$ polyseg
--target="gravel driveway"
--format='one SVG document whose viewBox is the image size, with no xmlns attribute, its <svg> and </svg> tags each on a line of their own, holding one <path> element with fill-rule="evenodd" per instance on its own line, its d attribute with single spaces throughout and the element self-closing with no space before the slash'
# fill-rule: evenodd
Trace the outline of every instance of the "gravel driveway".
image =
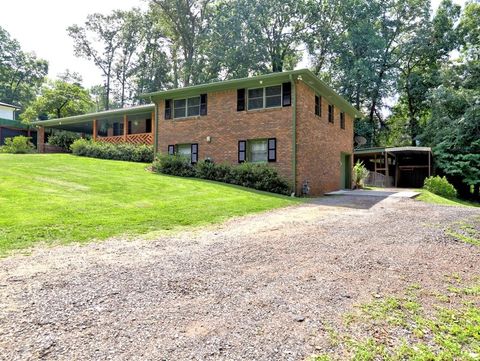
<svg viewBox="0 0 480 361">
<path fill-rule="evenodd" d="M 301 360 L 326 347 L 326 325 L 333 325 L 355 304 L 368 299 L 374 294 L 387 294 L 398 291 L 415 282 L 434 287 L 447 274 L 479 274 L 480 248 L 455 241 L 444 234 L 445 228 L 458 220 L 480 223 L 480 209 L 435 206 L 408 199 L 339 196 L 325 198 L 302 205 L 231 220 L 221 225 L 186 232 L 152 241 L 133 241 L 115 240 L 83 246 L 74 245 L 35 249 L 30 256 L 15 255 L 0 260 L 0 360 L 46 359 L 51 360 L 190 360 Z"/>
</svg>

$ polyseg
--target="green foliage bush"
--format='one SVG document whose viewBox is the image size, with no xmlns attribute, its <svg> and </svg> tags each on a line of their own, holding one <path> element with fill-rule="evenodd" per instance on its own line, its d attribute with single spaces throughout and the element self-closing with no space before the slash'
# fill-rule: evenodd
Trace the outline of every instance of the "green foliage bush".
<svg viewBox="0 0 480 361">
<path fill-rule="evenodd" d="M 48 144 L 56 146 L 68 151 L 75 140 L 80 139 L 80 137 L 78 134 L 66 131 L 61 131 L 49 136 L 48 140 Z"/>
<path fill-rule="evenodd" d="M 70 147 L 70 149 L 74 155 L 113 160 L 118 160 L 138 162 L 151 163 L 153 160 L 153 147 L 148 145 L 136 145 L 125 143 L 117 144 L 113 144 L 105 142 L 96 142 L 84 139 L 79 139 L 74 141 Z"/>
<path fill-rule="evenodd" d="M 154 171 L 159 172 L 164 174 L 180 176 L 185 177 L 195 177 L 195 167 L 191 163 L 190 159 L 186 157 L 178 155 L 173 155 L 173 156 L 161 154 L 154 160 L 153 167 Z"/>
<path fill-rule="evenodd" d="M 12 138 L 5 138 L 5 145 L 0 147 L 0 153 L 4 153 L 21 154 L 32 153 L 36 147 L 30 142 L 31 138 L 23 136 L 17 136 Z"/>
<path fill-rule="evenodd" d="M 227 164 L 216 164 L 210 161 L 202 161 L 195 165 L 190 164 L 190 159 L 181 156 L 159 155 L 154 163 L 153 168 L 156 172 L 166 174 L 180 176 L 193 177 L 233 184 L 269 192 L 283 194 L 289 194 L 291 189 L 287 181 L 280 176 L 276 169 L 266 164 L 259 164 L 245 163 L 235 166 Z"/>
<path fill-rule="evenodd" d="M 360 189 L 364 187 L 364 183 L 369 174 L 369 172 L 362 162 L 361 161 L 357 161 L 357 162 L 353 168 L 353 180 L 355 188 Z"/>
<path fill-rule="evenodd" d="M 435 194 L 448 198 L 455 198 L 457 195 L 457 191 L 453 185 L 449 183 L 445 176 L 444 177 L 436 176 L 434 177 L 432 176 L 425 179 L 423 188 Z"/>
</svg>

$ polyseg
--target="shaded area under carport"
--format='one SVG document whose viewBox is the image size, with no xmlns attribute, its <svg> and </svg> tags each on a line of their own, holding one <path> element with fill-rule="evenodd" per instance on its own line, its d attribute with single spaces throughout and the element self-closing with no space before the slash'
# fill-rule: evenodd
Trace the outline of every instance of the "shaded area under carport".
<svg viewBox="0 0 480 361">
<path fill-rule="evenodd" d="M 393 187 L 418 188 L 423 186 L 424 179 L 432 174 L 432 155 L 430 147 L 423 147 L 408 146 L 404 147 L 394 147 L 388 148 L 382 147 L 358 149 L 354 151 L 354 162 L 361 161 L 370 172 L 368 177 L 365 182 L 366 185 L 380 187 Z"/>
</svg>

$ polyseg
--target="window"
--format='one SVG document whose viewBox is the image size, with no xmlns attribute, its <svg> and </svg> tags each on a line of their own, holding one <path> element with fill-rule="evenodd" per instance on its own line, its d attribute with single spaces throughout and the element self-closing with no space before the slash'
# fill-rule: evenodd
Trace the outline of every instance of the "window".
<svg viewBox="0 0 480 361">
<path fill-rule="evenodd" d="M 266 162 L 267 162 L 268 156 L 268 149 L 267 140 L 251 140 L 247 142 L 248 154 L 248 160 L 253 163 Z"/>
<path fill-rule="evenodd" d="M 278 107 L 282 105 L 282 87 L 283 86 L 279 85 L 278 86 L 274 86 L 265 88 L 265 106 L 266 108 L 273 107 Z"/>
<path fill-rule="evenodd" d="M 173 101 L 173 118 L 182 118 L 196 116 L 200 116 L 201 96 L 194 97 L 185 99 L 177 99 Z M 205 110 L 206 115 L 206 102 L 204 104 Z M 205 102 L 207 101 L 205 97 Z M 165 117 L 166 119 L 170 118 Z M 167 114 L 167 109 L 166 112 Z"/>
<path fill-rule="evenodd" d="M 345 129 L 345 114 L 346 113 L 342 112 L 340 114 L 340 125 L 341 129 Z"/>
<path fill-rule="evenodd" d="M 195 143 L 191 144 L 185 144 L 169 145 L 168 148 L 168 154 L 171 155 L 177 155 L 185 157 L 190 159 L 192 164 L 193 163 L 197 163 L 198 161 L 198 144 Z"/>
<path fill-rule="evenodd" d="M 321 97 L 316 95 L 315 96 L 315 115 L 320 116 L 321 116 Z"/>
<path fill-rule="evenodd" d="M 258 139 L 243 141 L 245 140 L 239 141 L 238 146 L 238 158 L 239 164 L 246 161 L 254 163 L 275 162 L 276 160 L 276 138 L 271 138 L 269 139 Z"/>
<path fill-rule="evenodd" d="M 263 92 L 264 88 L 258 88 L 256 89 L 249 89 L 248 92 L 248 109 L 259 109 L 264 107 L 263 102 Z"/>
<path fill-rule="evenodd" d="M 191 156 L 191 145 L 189 144 L 180 144 L 176 146 L 176 154 L 182 156 L 184 156 L 190 158 Z"/>
<path fill-rule="evenodd" d="M 248 110 L 267 108 L 278 107 L 282 106 L 282 85 L 273 86 L 261 88 L 248 89 Z"/>
<path fill-rule="evenodd" d="M 328 120 L 330 123 L 334 123 L 334 106 L 329 104 L 328 107 Z"/>
</svg>

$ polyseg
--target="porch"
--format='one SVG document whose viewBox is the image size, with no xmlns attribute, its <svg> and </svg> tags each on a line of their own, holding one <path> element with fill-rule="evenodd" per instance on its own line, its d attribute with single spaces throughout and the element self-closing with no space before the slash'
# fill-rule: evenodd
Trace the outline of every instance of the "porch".
<svg viewBox="0 0 480 361">
<path fill-rule="evenodd" d="M 154 104 L 112 110 L 76 116 L 35 122 L 33 124 L 37 129 L 38 133 L 37 140 L 37 148 L 39 152 L 52 152 L 52 148 L 48 144 L 48 139 L 50 135 L 60 130 L 73 132 L 79 134 L 82 138 L 86 138 L 101 142 L 107 142 L 115 144 L 124 143 L 154 145 L 155 124 L 154 119 L 155 119 Z"/>
</svg>

